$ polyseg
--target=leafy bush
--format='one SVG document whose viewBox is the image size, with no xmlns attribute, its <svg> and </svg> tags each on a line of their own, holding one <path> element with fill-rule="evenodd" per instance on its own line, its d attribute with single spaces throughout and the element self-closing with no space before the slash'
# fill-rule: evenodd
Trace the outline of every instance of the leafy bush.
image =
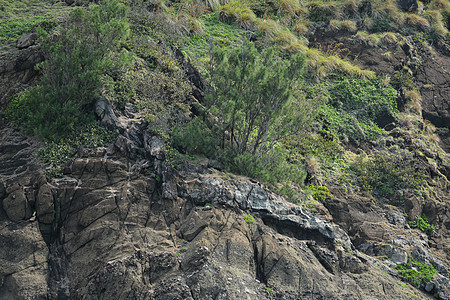
<svg viewBox="0 0 450 300">
<path fill-rule="evenodd" d="M 195 118 L 183 126 L 178 126 L 174 127 L 171 133 L 172 143 L 174 147 L 183 151 L 189 154 L 200 154 L 204 155 L 208 157 L 215 157 L 218 153 L 219 145 L 219 141 L 216 136 L 212 133 L 211 129 L 206 126 L 199 118 Z"/>
<path fill-rule="evenodd" d="M 362 189 L 380 196 L 388 196 L 393 195 L 396 190 L 405 189 L 411 189 L 418 190 L 425 182 L 425 177 L 418 168 L 416 169 L 412 155 L 407 150 L 394 152 L 395 150 L 391 152 L 375 152 L 369 156 L 363 154 L 358 156 L 350 165 L 350 170 L 355 173 L 358 184 Z"/>
<path fill-rule="evenodd" d="M 251 177 L 259 179 L 263 183 L 271 185 L 270 187 L 275 187 L 277 184 L 288 185 L 292 183 L 302 186 L 307 175 L 302 164 L 288 162 L 286 158 L 287 156 L 284 150 L 278 145 L 262 155 L 253 155 L 250 153 L 238 154 L 230 161 L 226 163 L 229 167 L 231 171 Z"/>
<path fill-rule="evenodd" d="M 227 52 L 216 48 L 213 53 L 212 60 L 212 77 L 211 88 L 206 92 L 205 101 L 210 114 L 214 116 L 223 148 L 227 147 L 238 154 L 249 152 L 255 155 L 262 147 L 267 142 L 275 137 L 277 133 L 271 132 L 272 126 L 283 110 L 284 105 L 292 98 L 291 88 L 295 79 L 302 70 L 304 63 L 304 56 L 299 55 L 294 57 L 289 61 L 282 61 L 276 57 L 273 48 L 265 49 L 260 55 L 252 43 L 246 41 L 242 47 L 236 47 Z"/>
<path fill-rule="evenodd" d="M 334 139 L 326 138 L 319 134 L 307 134 L 309 135 L 289 136 L 283 139 L 283 145 L 289 152 L 289 161 L 293 162 L 300 161 L 313 157 L 319 158 L 321 162 L 332 163 L 343 159 L 343 148 L 339 144 L 338 140 Z"/>
<path fill-rule="evenodd" d="M 397 94 L 396 90 L 389 86 L 385 86 L 380 79 L 366 80 L 349 78 L 345 78 L 336 82 L 330 89 L 330 103 L 321 107 L 319 118 L 329 132 L 337 136 L 347 135 L 359 140 L 371 140 L 378 136 L 382 131 L 375 123 L 382 115 L 393 115 L 397 113 L 396 100 Z"/>
<path fill-rule="evenodd" d="M 416 287 L 418 287 L 423 283 L 431 281 L 437 273 L 436 269 L 432 266 L 419 262 L 415 260 L 409 260 L 406 265 L 398 265 L 397 270 L 399 274 L 403 279 L 411 284 Z"/>
<path fill-rule="evenodd" d="M 215 49 L 213 61 L 211 88 L 207 92 L 205 100 L 206 107 L 197 107 L 201 114 L 183 126 L 175 127 L 171 133 L 173 146 L 181 152 L 192 154 L 200 154 L 220 160 L 228 170 L 258 179 L 273 188 L 280 184 L 287 187 L 291 184 L 302 185 L 306 174 L 302 163 L 288 161 L 288 153 L 279 141 L 282 137 L 307 127 L 312 121 L 314 101 L 308 102 L 294 81 L 294 77 L 300 72 L 303 64 L 303 57 L 298 57 L 291 63 L 282 61 L 274 55 L 273 49 L 269 49 L 259 54 L 253 45 L 247 42 L 243 47 L 235 48 L 228 53 Z M 293 95 L 289 89 L 294 90 Z"/>
<path fill-rule="evenodd" d="M 133 75 L 134 84 L 137 86 L 135 91 L 137 100 L 136 103 L 139 110 L 145 113 L 146 118 L 150 123 L 150 127 L 153 133 L 163 135 L 167 135 L 173 126 L 187 120 L 189 112 L 189 107 L 187 104 L 187 98 L 191 91 L 190 84 L 181 70 L 174 72 L 164 72 L 160 70 L 148 71 L 143 69 Z"/>
<path fill-rule="evenodd" d="M 315 200 L 323 202 L 324 201 L 328 198 L 332 196 L 331 195 L 328 188 L 326 186 L 316 185 L 311 185 L 307 187 L 310 191 L 312 196 L 314 199 Z"/>
<path fill-rule="evenodd" d="M 254 217 L 250 214 L 246 214 L 248 215 L 244 215 L 243 218 L 246 223 L 251 224 L 255 222 L 255 221 Z"/>
<path fill-rule="evenodd" d="M 434 225 L 429 223 L 428 220 L 428 218 L 424 215 L 422 218 L 417 216 L 416 217 L 414 221 L 410 221 L 409 223 L 410 227 L 419 229 L 423 232 L 428 233 L 434 231 L 435 229 Z"/>
<path fill-rule="evenodd" d="M 46 143 L 45 147 L 40 149 L 39 154 L 42 162 L 49 165 L 47 171 L 47 175 L 55 177 L 58 177 L 62 175 L 62 165 L 68 161 L 77 151 L 80 146 L 83 146 L 89 148 L 94 148 L 104 146 L 109 143 L 112 142 L 116 135 L 112 132 L 103 127 L 101 127 L 93 123 L 85 126 L 82 128 L 75 134 L 71 137 L 64 138 L 57 141 L 51 141 Z"/>
<path fill-rule="evenodd" d="M 47 37 L 43 46 L 47 59 L 42 66 L 43 78 L 39 86 L 24 93 L 15 99 L 10 111 L 13 120 L 20 124 L 27 133 L 33 133 L 42 138 L 57 139 L 71 132 L 77 124 L 85 122 L 86 117 L 85 113 L 99 95 L 105 74 L 113 75 L 114 71 L 127 64 L 131 58 L 126 52 L 119 53 L 118 50 L 121 42 L 128 36 L 129 28 L 126 18 L 126 7 L 115 0 L 108 0 L 99 5 L 91 5 L 88 12 L 80 8 L 75 9 L 71 14 L 68 21 L 57 36 Z M 15 108 L 21 107 L 20 112 Z"/>
</svg>

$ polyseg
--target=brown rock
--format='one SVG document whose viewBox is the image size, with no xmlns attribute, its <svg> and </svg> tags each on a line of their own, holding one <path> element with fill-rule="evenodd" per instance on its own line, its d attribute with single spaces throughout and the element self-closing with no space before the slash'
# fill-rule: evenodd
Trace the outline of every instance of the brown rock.
<svg viewBox="0 0 450 300">
<path fill-rule="evenodd" d="M 4 222 L 0 226 L 0 284 L 0 299 L 47 299 L 48 275 L 48 263 L 47 265 L 48 250 L 39 231 L 38 223 L 22 222 L 17 224 L 13 224 L 9 223 L 6 227 Z"/>
<path fill-rule="evenodd" d="M 40 187 L 37 198 L 36 205 L 37 215 L 39 222 L 46 224 L 51 224 L 54 219 L 54 202 L 52 190 L 48 184 L 45 184 Z"/>
<path fill-rule="evenodd" d="M 416 198 L 412 196 L 413 197 L 408 197 L 405 201 L 404 207 L 410 221 L 412 221 L 417 217 L 421 217 L 422 211 L 422 206 Z"/>
<path fill-rule="evenodd" d="M 31 217 L 32 212 L 26 197 L 24 193 L 23 189 L 18 189 L 11 192 L 6 199 L 3 200 L 3 207 L 9 219 L 14 222 L 17 222 Z"/>
</svg>

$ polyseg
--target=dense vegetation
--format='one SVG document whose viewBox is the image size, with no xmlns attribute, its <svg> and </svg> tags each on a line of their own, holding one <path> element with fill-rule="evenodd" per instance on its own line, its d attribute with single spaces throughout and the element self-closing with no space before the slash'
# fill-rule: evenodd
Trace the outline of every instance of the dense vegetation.
<svg viewBox="0 0 450 300">
<path fill-rule="evenodd" d="M 58 138 L 74 130 L 77 124 L 83 123 L 90 114 L 86 113 L 100 93 L 100 89 L 108 77 L 112 77 L 116 71 L 129 62 L 131 58 L 125 51 L 117 52 L 120 43 L 129 35 L 129 28 L 128 23 L 122 20 L 126 15 L 126 7 L 116 2 L 106 0 L 102 6 L 92 5 L 88 14 L 84 9 L 78 8 L 72 11 L 68 21 L 62 26 L 58 35 L 46 36 L 42 30 L 44 40 L 43 44 L 47 59 L 42 65 L 43 75 L 40 85 L 20 94 L 12 100 L 10 107 L 10 117 L 21 125 L 26 132 L 35 134 L 40 137 L 51 139 Z"/>
<path fill-rule="evenodd" d="M 446 162 L 439 145 L 438 129 L 422 118 L 421 96 L 413 75 L 420 62 L 405 65 L 391 74 L 381 75 L 361 67 L 358 61 L 342 43 L 318 47 L 312 42 L 317 35 L 346 35 L 353 45 L 382 49 L 387 60 L 392 56 L 391 49 L 409 48 L 412 44 L 445 52 L 450 50 L 448 25 L 450 13 L 449 1 L 437 0 L 426 1 L 413 10 L 400 10 L 394 0 L 338 0 L 334 1 L 262 0 L 151 0 L 126 0 L 76 1 L 76 5 L 68 6 L 56 1 L 38 0 L 12 1 L 0 0 L 0 42 L 7 46 L 26 32 L 37 32 L 46 60 L 38 66 L 41 77 L 35 85 L 14 95 L 9 101 L 6 113 L 9 120 L 25 132 L 44 140 L 46 145 L 40 152 L 41 161 L 48 165 L 47 176 L 62 176 L 63 164 L 75 156 L 80 147 L 101 147 L 113 142 L 116 134 L 100 125 L 94 114 L 95 103 L 100 97 L 110 101 L 117 113 L 144 115 L 150 132 L 162 138 L 167 146 L 165 162 L 168 167 L 178 168 L 182 159 L 213 159 L 221 169 L 256 178 L 272 190 L 311 210 L 320 209 L 338 193 L 346 192 L 369 198 L 374 202 L 402 207 L 407 198 L 422 204 L 427 200 L 442 201 L 449 196 L 441 193 L 438 180 L 445 177 L 437 166 Z M 411 260 L 397 267 L 398 274 L 415 287 L 434 279 L 436 271 L 432 266 Z M 411 228 L 416 228 L 432 236 L 436 228 L 423 216 L 409 222 Z M 186 65 L 199 71 L 202 78 L 193 78 Z M 250 225 L 255 219 L 251 214 L 241 217 Z M 200 85 L 194 80 L 205 80 Z"/>
<path fill-rule="evenodd" d="M 420 164 L 412 151 L 396 147 L 392 137 L 382 128 L 390 122 L 401 124 L 404 132 L 419 132 L 425 147 L 432 147 L 434 130 L 422 120 L 420 114 L 420 95 L 408 70 L 397 70 L 390 78 L 377 76 L 371 71 L 362 69 L 347 58 L 348 50 L 339 45 L 330 45 L 326 49 L 308 47 L 308 39 L 317 31 L 350 33 L 353 41 L 372 47 L 402 46 L 408 34 L 422 43 L 432 42 L 442 49 L 448 48 L 448 2 L 433 0 L 413 12 L 401 11 L 393 1 L 371 1 L 371 5 L 359 0 L 333 1 L 309 1 L 305 5 L 295 0 L 265 1 L 230 1 L 208 0 L 175 1 L 107 0 L 77 8 L 57 6 L 53 15 L 35 13 L 24 21 L 17 14 L 26 15 L 23 5 L 1 2 L 1 12 L 5 18 L 0 24 L 4 41 L 12 41 L 26 31 L 39 31 L 47 60 L 40 67 L 43 76 L 38 85 L 14 96 L 9 103 L 8 116 L 26 132 L 51 141 L 43 158 L 55 167 L 70 157 L 81 142 L 73 142 L 75 137 L 94 125 L 93 106 L 98 97 L 106 97 L 121 111 L 131 102 L 147 119 L 150 131 L 163 137 L 169 145 L 171 166 L 181 156 L 176 154 L 205 156 L 220 161 L 226 169 L 256 178 L 297 203 L 306 203 L 307 198 L 322 201 L 332 196 L 328 187 L 335 185 L 367 194 L 377 199 L 395 201 L 399 195 L 409 191 L 424 199 L 430 193 Z M 179 50 L 201 72 L 207 83 L 202 97 L 193 98 L 195 88 L 174 51 Z M 349 151 L 354 145 L 362 147 L 357 154 Z M 70 10 L 70 15 L 62 22 L 64 13 Z M 363 145 L 376 145 L 374 151 Z M 403 100 L 408 105 L 397 107 Z M 49 7 L 55 3 L 43 1 Z"/>
</svg>

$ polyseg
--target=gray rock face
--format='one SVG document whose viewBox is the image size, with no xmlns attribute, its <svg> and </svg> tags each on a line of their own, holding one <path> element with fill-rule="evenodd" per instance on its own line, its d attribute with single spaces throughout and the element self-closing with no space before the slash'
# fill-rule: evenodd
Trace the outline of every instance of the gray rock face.
<svg viewBox="0 0 450 300">
<path fill-rule="evenodd" d="M 304 209 L 300 206 L 292 204 L 286 201 L 281 197 L 266 190 L 259 184 L 235 177 L 232 181 L 228 180 L 224 180 L 220 173 L 216 172 L 216 173 L 201 174 L 193 178 L 186 174 L 187 179 L 179 185 L 179 196 L 183 198 L 191 199 L 198 205 L 203 205 L 207 203 L 224 205 L 250 211 L 258 214 L 263 219 L 277 227 L 292 227 L 291 232 L 300 232 L 306 236 L 302 239 L 308 239 L 308 235 L 321 235 L 323 239 L 335 243 L 339 242 L 343 244 L 347 247 L 351 248 L 350 240 L 344 231 L 327 223 Z"/>
<path fill-rule="evenodd" d="M 198 165 L 187 165 L 178 171 L 166 167 L 162 161 L 165 147 L 161 140 L 135 133 L 120 137 L 107 149 L 84 149 L 65 171 L 65 177 L 48 181 L 38 172 L 20 185 L 23 189 L 7 189 L 4 196 L 8 197 L 15 191 L 20 191 L 29 201 L 30 212 L 36 212 L 36 222 L 11 220 L 6 214 L 0 237 L 1 241 L 0 258 L 9 263 L 0 263 L 0 298 L 45 299 L 71 298 L 78 299 L 169 299 L 272 299 L 271 294 L 287 299 L 370 299 L 374 294 L 379 299 L 410 299 L 405 292 L 418 294 L 414 289 L 391 284 L 395 278 L 381 274 L 365 256 L 354 251 L 349 238 L 343 230 L 322 220 L 300 207 L 287 202 L 247 178 L 229 175 Z M 256 217 L 253 223 L 243 220 L 247 213 Z M 2 175 L 17 181 L 14 170 Z M 121 138 L 126 144 L 118 143 Z"/>
<path fill-rule="evenodd" d="M 36 39 L 37 41 L 38 36 L 37 34 L 33 32 L 34 33 L 28 33 L 23 35 L 18 39 L 16 43 L 16 47 L 19 49 L 22 49 L 27 48 L 35 44 Z"/>
<path fill-rule="evenodd" d="M 44 57 L 39 45 L 32 45 L 26 48 L 22 49 L 13 48 L 8 52 L 0 54 L 0 108 L 4 108 L 6 105 L 6 101 L 18 91 L 21 90 L 29 84 L 36 78 L 37 72 L 33 69 L 35 65 L 43 61 Z"/>
<path fill-rule="evenodd" d="M 102 98 L 98 99 L 95 105 L 95 112 L 96 114 L 104 125 L 111 129 L 114 129 L 120 126 L 117 118 L 108 99 L 104 98 L 106 97 L 100 97 Z"/>
<path fill-rule="evenodd" d="M 36 201 L 36 206 L 37 216 L 40 222 L 44 224 L 51 224 L 54 220 L 54 203 L 53 194 L 51 188 L 48 184 L 43 184 L 39 189 Z"/>
<path fill-rule="evenodd" d="M 12 223 L 7 221 L 0 221 L 0 299 L 46 299 L 48 290 L 48 279 L 49 271 L 47 262 L 48 252 L 47 244 L 43 241 L 37 221 L 32 223 L 25 221 Z"/>
</svg>

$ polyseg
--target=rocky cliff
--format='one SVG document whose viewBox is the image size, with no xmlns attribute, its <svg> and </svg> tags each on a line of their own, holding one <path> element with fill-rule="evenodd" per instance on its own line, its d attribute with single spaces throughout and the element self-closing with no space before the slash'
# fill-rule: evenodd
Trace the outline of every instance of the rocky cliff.
<svg viewBox="0 0 450 300">
<path fill-rule="evenodd" d="M 113 141 L 104 147 L 80 147 L 62 167 L 60 177 L 45 176 L 46 165 L 39 159 L 39 149 L 45 145 L 42 141 L 23 134 L 0 116 L 0 299 L 326 299 L 450 299 L 450 192 L 449 129 L 449 57 L 443 48 L 426 47 L 419 41 L 405 39 L 403 46 L 383 48 L 354 41 L 348 32 L 318 30 L 309 37 L 312 46 L 324 48 L 341 42 L 359 65 L 381 74 L 393 74 L 397 70 L 408 70 L 423 97 L 418 127 L 432 123 L 441 129 L 439 145 L 431 147 L 407 121 L 381 120 L 389 135 L 386 139 L 371 143 L 346 143 L 348 150 L 358 154 L 360 149 L 381 149 L 393 144 L 414 154 L 431 188 L 426 202 L 413 193 L 401 193 L 379 202 L 365 192 L 357 193 L 337 184 L 330 185 L 331 196 L 309 208 L 288 202 L 256 180 L 226 172 L 220 162 L 204 158 L 171 162 L 169 155 L 170 148 L 136 109 L 134 102 L 118 110 L 105 96 L 96 102 L 95 109 L 98 122 L 116 132 Z M 21 38 L 16 45 L 0 55 L 0 109 L 4 109 L 13 94 L 33 84 L 40 74 L 33 67 L 45 59 L 32 34 Z M 412 260 L 421 264 L 412 267 L 419 272 L 424 265 L 433 267 L 437 273 L 414 284 L 405 283 L 397 268 Z M 198 72 L 176 47 L 172 54 L 177 57 L 192 84 L 194 98 L 201 99 L 205 83 Z M 412 227 L 410 222 L 425 214 L 436 228 L 426 233 Z M 406 105 L 406 95 L 400 95 L 399 106 Z"/>
<path fill-rule="evenodd" d="M 440 275 L 430 290 L 441 292 L 443 299 L 448 293 L 447 267 L 428 253 L 427 237 L 405 229 L 405 217 L 394 209 L 385 216 L 369 211 L 364 215 L 365 222 L 359 226 L 360 239 L 366 242 L 361 248 L 368 252 L 390 256 L 384 262 L 365 254 L 356 248 L 345 231 L 268 191 L 258 183 L 211 168 L 208 161 L 195 165 L 187 163 L 177 170 L 163 164 L 164 143 L 156 137 L 150 136 L 140 124 L 134 124 L 108 148 L 81 149 L 76 157 L 64 170 L 64 177 L 47 181 L 34 157 L 37 144 L 10 129 L 2 129 L 1 152 L 2 179 L 1 242 L 2 277 L 0 299 L 302 299 L 409 299 L 414 296 L 428 298 L 425 294 L 401 283 L 392 267 L 407 260 L 406 248 L 410 247 L 440 268 Z M 393 239 L 391 244 L 367 243 L 378 237 L 383 241 Z M 338 207 L 333 212 L 344 214 L 349 211 Z M 255 218 L 250 220 L 243 218 L 250 214 Z"/>
</svg>

